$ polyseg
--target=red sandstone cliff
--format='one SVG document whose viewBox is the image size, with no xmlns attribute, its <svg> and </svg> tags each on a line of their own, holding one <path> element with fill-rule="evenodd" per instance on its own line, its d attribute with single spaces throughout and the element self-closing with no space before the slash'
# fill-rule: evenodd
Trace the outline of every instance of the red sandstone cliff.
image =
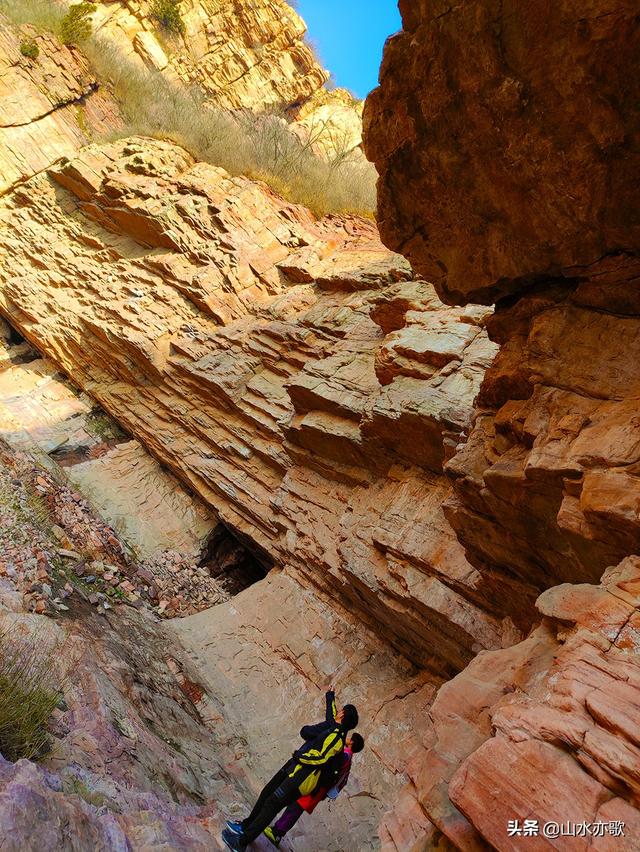
<svg viewBox="0 0 640 852">
<path fill-rule="evenodd" d="M 379 221 L 384 242 L 407 256 L 447 302 L 488 301 L 500 297 L 487 331 L 501 349 L 483 381 L 469 438 L 446 467 L 455 491 L 445 510 L 473 565 L 546 591 L 537 603 L 544 625 L 519 647 L 482 656 L 442 690 L 431 711 L 435 723 L 432 749 L 415 757 L 413 795 L 433 821 L 459 848 L 544 849 L 555 846 L 549 839 L 506 836 L 506 819 L 575 820 L 619 819 L 626 822 L 626 837 L 563 838 L 560 849 L 636 848 L 639 842 L 638 811 L 639 722 L 638 561 L 640 550 L 640 356 L 638 131 L 638 20 L 636 3 L 555 3 L 463 3 L 401 2 L 405 30 L 387 44 L 379 87 L 365 107 L 366 150 L 379 169 Z"/>
<path fill-rule="evenodd" d="M 47 41 L 44 51 L 51 74 L 43 80 L 17 56 L 15 37 L 7 48 L 7 74 L 29 94 L 20 104 L 4 92 L 1 155 L 9 174 L 0 208 L 0 312 L 103 405 L 208 504 L 251 549 L 284 569 L 223 613 L 202 614 L 179 630 L 226 701 L 227 726 L 240 692 L 250 715 L 264 702 L 263 683 L 281 691 L 268 723 L 276 730 L 283 702 L 303 719 L 308 699 L 334 671 L 366 695 L 376 794 L 391 805 L 379 836 L 387 850 L 555 848 L 544 838 L 507 837 L 507 819 L 624 821 L 628 835 L 565 839 L 563 850 L 638 848 L 640 681 L 640 431 L 637 160 L 637 22 L 632 3 L 476 3 L 401 2 L 406 28 L 387 47 L 380 88 L 366 106 L 367 150 L 380 169 L 380 222 L 384 240 L 416 267 L 381 246 L 373 224 L 356 218 L 316 217 L 259 184 L 196 161 L 173 143 L 136 138 L 90 147 L 76 109 L 96 104 L 91 114 L 111 121 L 82 58 Z M 356 843 L 374 849 L 376 810 L 362 808 Z M 496 308 L 445 306 L 427 276 L 447 303 L 500 300 Z M 302 628 L 295 615 L 304 606 L 312 615 Z M 282 597 L 295 612 L 281 616 Z M 50 147 L 34 144 L 44 130 Z M 396 801 L 399 778 L 409 781 Z"/>
</svg>

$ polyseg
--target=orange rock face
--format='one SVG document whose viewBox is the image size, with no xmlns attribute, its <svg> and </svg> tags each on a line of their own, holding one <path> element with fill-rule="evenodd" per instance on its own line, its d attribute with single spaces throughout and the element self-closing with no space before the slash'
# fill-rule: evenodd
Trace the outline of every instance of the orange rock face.
<svg viewBox="0 0 640 852">
<path fill-rule="evenodd" d="M 371 222 L 333 217 L 317 222 L 306 209 L 287 204 L 264 187 L 192 160 L 183 150 L 167 143 L 133 139 L 93 148 L 16 191 L 4 207 L 1 309 L 13 322 L 203 498 L 240 537 L 352 609 L 412 660 L 437 672 L 458 672 L 480 648 L 494 648 L 519 636 L 503 607 L 517 588 L 526 602 L 527 588 L 490 572 L 484 576 L 469 565 L 443 514 L 442 504 L 451 491 L 441 468 L 470 422 L 473 400 L 495 351 L 483 328 L 486 312 L 444 308 L 430 285 L 413 280 L 406 262 L 382 247 Z"/>
<path fill-rule="evenodd" d="M 483 380 L 468 440 L 445 465 L 455 488 L 444 509 L 471 563 L 485 576 L 489 571 L 543 593 L 537 603 L 543 621 L 521 645 L 479 655 L 464 672 L 441 689 L 431 709 L 432 739 L 412 760 L 405 796 L 382 830 L 396 848 L 403 816 L 420 808 L 452 844 L 461 849 L 636 849 L 639 843 L 638 740 L 632 730 L 638 719 L 638 554 L 640 550 L 640 422 L 638 418 L 640 333 L 637 136 L 638 132 L 637 49 L 639 33 L 636 9 L 629 3 L 567 3 L 449 4 L 401 1 L 405 30 L 387 44 L 380 85 L 365 108 L 365 148 L 379 169 L 380 226 L 385 243 L 406 255 L 448 303 L 499 301 L 487 324 L 490 337 L 501 348 Z M 625 823 L 624 836 L 605 830 L 556 838 L 543 836 L 544 823 Z M 539 835 L 521 834 L 525 819 L 537 821 Z M 517 820 L 521 833 L 508 834 L 508 820 Z M 520 602 L 512 597 L 512 615 L 517 618 Z"/>
<path fill-rule="evenodd" d="M 437 0 L 400 0 L 405 29 L 387 44 L 381 72 L 381 85 L 368 99 L 365 114 L 365 151 L 379 170 L 379 222 L 384 243 L 408 257 L 417 272 L 433 282 L 446 302 L 491 301 L 518 288 L 520 281 L 562 272 L 568 267 L 591 264 L 610 252 L 636 248 L 640 242 L 638 148 L 634 141 L 640 131 L 639 94 L 640 28 L 634 1 L 599 0 L 586 4 L 572 0 L 523 2 L 508 0 L 499 6 L 482 0 L 455 5 Z"/>
<path fill-rule="evenodd" d="M 640 558 L 632 557 L 606 572 L 600 585 L 563 585 L 545 592 L 536 603 L 544 621 L 525 641 L 506 650 L 482 653 L 458 676 L 441 688 L 429 712 L 434 729 L 408 766 L 412 783 L 400 801 L 401 812 L 409 816 L 418 806 L 458 850 L 504 849 L 633 850 L 640 835 L 640 816 L 637 809 L 640 759 L 640 742 L 637 735 L 640 700 L 639 622 L 640 616 Z M 382 836 L 390 842 L 402 836 L 397 827 L 398 814 L 390 814 L 382 826 Z M 533 833 L 522 835 L 526 819 L 535 822 Z M 591 826 L 571 836 L 568 824 Z M 561 840 L 553 836 L 554 822 L 565 830 Z M 622 835 L 613 824 L 623 822 Z"/>
<path fill-rule="evenodd" d="M 185 34 L 167 32 L 151 13 L 149 4 L 126 0 L 100 3 L 93 17 L 94 27 L 102 37 L 110 40 L 129 59 L 161 72 L 173 80 L 201 87 L 209 101 L 229 109 L 248 108 L 262 110 L 269 106 L 290 107 L 304 102 L 322 88 L 330 75 L 319 63 L 312 49 L 305 41 L 306 24 L 288 2 L 281 0 L 191 0 L 180 4 L 179 10 Z"/>
<path fill-rule="evenodd" d="M 40 53 L 36 63 L 20 53 L 20 38 L 15 30 L 7 26 L 0 15 L 0 194 L 49 166 L 62 156 L 69 156 L 90 140 L 92 133 L 113 130 L 119 126 L 118 111 L 112 99 L 99 88 L 85 60 L 78 51 L 62 46 L 53 38 L 27 27 L 21 28 L 24 38 L 33 39 Z"/>
<path fill-rule="evenodd" d="M 498 311 L 490 322 L 490 333 L 501 345 L 500 353 L 485 378 L 478 402 L 480 410 L 469 442 L 448 467 L 455 481 L 456 497 L 446 511 L 475 564 L 489 563 L 542 589 L 559 582 L 597 582 L 605 568 L 640 550 L 640 421 L 638 417 L 640 337 L 640 319 L 632 286 L 640 270 L 636 259 L 618 257 L 576 272 L 580 276 L 571 290 L 551 284 Z"/>
</svg>

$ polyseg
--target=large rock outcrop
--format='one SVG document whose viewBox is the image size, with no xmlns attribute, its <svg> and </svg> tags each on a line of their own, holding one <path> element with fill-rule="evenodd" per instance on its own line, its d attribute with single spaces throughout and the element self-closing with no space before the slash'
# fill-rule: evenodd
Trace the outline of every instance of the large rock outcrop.
<svg viewBox="0 0 640 852">
<path fill-rule="evenodd" d="M 193 160 L 175 145 L 133 138 L 87 151 L 15 192 L 3 209 L 0 309 L 25 336 L 43 350 L 200 495 L 238 536 L 273 563 L 291 567 L 356 612 L 416 663 L 444 673 L 460 670 L 480 648 L 496 647 L 516 636 L 510 615 L 519 627 L 528 627 L 535 590 L 515 579 L 470 568 L 441 511 L 450 490 L 441 470 L 470 421 L 471 405 L 494 351 L 483 329 L 485 309 L 445 309 L 429 285 L 412 279 L 405 261 L 381 248 L 371 222 L 333 217 L 317 222 L 307 210 L 283 202 L 264 187 Z"/>
<path fill-rule="evenodd" d="M 631 3 L 566 3 L 468 3 L 452 7 L 437 3 L 402 3 L 405 30 L 388 44 L 379 87 L 365 108 L 365 147 L 378 166 L 381 231 L 386 244 L 406 254 L 448 303 L 499 300 L 487 331 L 500 348 L 482 383 L 468 440 L 445 465 L 455 487 L 445 510 L 472 565 L 544 590 L 537 603 L 544 622 L 521 646 L 479 656 L 466 671 L 441 690 L 431 710 L 434 727 L 433 747 L 417 755 L 407 799 L 419 802 L 433 823 L 460 849 L 552 849 L 555 839 L 541 837 L 544 822 L 626 822 L 626 840 L 605 834 L 562 838 L 563 848 L 634 848 L 638 845 L 637 738 L 627 735 L 638 708 L 637 582 L 640 547 L 640 438 L 638 364 L 640 334 L 637 136 L 638 122 L 637 46 L 639 35 L 637 11 Z M 506 819 L 538 819 L 540 837 L 507 836 Z M 391 837 L 399 817 L 395 814 L 388 822 Z"/>
<path fill-rule="evenodd" d="M 45 169 L 63 156 L 69 156 L 91 140 L 94 134 L 110 132 L 119 126 L 118 110 L 112 99 L 100 89 L 85 59 L 77 50 L 64 47 L 50 35 L 38 33 L 30 27 L 23 27 L 21 33 L 9 26 L 0 14 L 0 195 L 20 182 Z M 21 40 L 33 41 L 39 52 L 37 63 L 20 53 Z"/>
<path fill-rule="evenodd" d="M 441 688 L 429 712 L 434 727 L 408 765 L 412 784 L 400 812 L 409 815 L 415 812 L 415 801 L 458 850 L 500 849 L 634 850 L 640 835 L 639 787 L 640 745 L 637 734 L 640 702 L 640 559 L 632 557 L 606 572 L 601 585 L 565 584 L 545 592 L 536 603 L 544 621 L 524 642 L 505 650 L 480 654 L 463 673 Z M 382 830 L 383 839 L 398 838 L 398 814 L 390 814 Z M 526 819 L 536 822 L 537 833 L 521 834 Z M 520 831 L 509 836 L 506 823 L 514 820 Z M 571 835 L 569 824 L 591 826 Z"/>
<path fill-rule="evenodd" d="M 638 260 L 615 256 L 580 272 L 573 286 L 550 283 L 509 306 L 500 307 L 489 325 L 492 337 L 502 345 L 498 357 L 485 379 L 478 401 L 480 408 L 469 442 L 448 468 L 455 481 L 456 499 L 448 506 L 448 515 L 476 565 L 486 562 L 520 578 L 530 578 L 541 590 L 558 582 L 597 582 L 605 568 L 640 550 L 640 421 L 638 417 L 640 338 L 640 305 L 637 292 Z"/>
<path fill-rule="evenodd" d="M 488 302 L 544 275 L 560 275 L 569 267 L 590 265 L 611 252 L 636 249 L 640 242 L 640 221 L 638 217 L 640 112 L 638 94 L 640 34 L 635 1 L 597 0 L 586 3 L 574 0 L 493 3 L 477 0 L 452 6 L 443 0 L 400 0 L 404 29 L 387 44 L 381 72 L 381 85 L 368 99 L 365 116 L 365 148 L 381 174 L 379 189 L 379 225 L 384 242 L 409 258 L 417 272 L 433 282 L 447 303 Z"/>
<path fill-rule="evenodd" d="M 178 8 L 185 31 L 169 33 L 154 15 L 151 3 L 127 0 L 98 3 L 93 19 L 95 34 L 131 64 L 159 72 L 175 84 L 200 89 L 208 104 L 229 110 L 276 111 L 290 122 L 293 131 L 321 157 L 339 161 L 348 155 L 362 159 L 362 104 L 344 89 L 329 90 L 325 86 L 331 74 L 322 67 L 312 46 L 306 39 L 307 25 L 293 7 L 283 0 L 183 0 Z"/>
<path fill-rule="evenodd" d="M 260 111 L 268 107 L 293 108 L 302 104 L 323 87 L 330 75 L 319 63 L 311 47 L 305 42 L 306 24 L 289 3 L 282 0 L 185 0 L 178 6 L 185 33 L 169 33 L 153 15 L 151 2 L 135 0 L 108 0 L 97 4 L 97 10 L 93 17 L 95 32 L 115 44 L 123 56 L 161 72 L 171 79 L 201 87 L 210 102 L 227 109 L 249 108 Z"/>
</svg>

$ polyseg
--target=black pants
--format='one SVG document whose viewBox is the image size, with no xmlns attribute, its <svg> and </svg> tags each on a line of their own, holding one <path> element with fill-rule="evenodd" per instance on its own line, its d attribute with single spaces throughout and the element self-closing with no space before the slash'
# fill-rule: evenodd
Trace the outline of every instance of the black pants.
<svg viewBox="0 0 640 852">
<path fill-rule="evenodd" d="M 250 815 L 242 822 L 243 840 L 248 844 L 255 840 L 280 812 L 294 802 L 300 797 L 299 787 L 300 781 L 289 778 L 289 773 L 293 767 L 288 763 L 278 771 L 263 789 Z"/>
</svg>

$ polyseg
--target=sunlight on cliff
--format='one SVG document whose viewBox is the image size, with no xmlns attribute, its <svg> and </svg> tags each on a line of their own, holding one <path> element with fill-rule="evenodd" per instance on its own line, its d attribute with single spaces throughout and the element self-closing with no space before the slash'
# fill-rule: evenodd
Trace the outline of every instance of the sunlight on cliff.
<svg viewBox="0 0 640 852">
<path fill-rule="evenodd" d="M 284 107 L 280 112 L 272 108 L 260 114 L 247 109 L 230 111 L 214 107 L 199 86 L 179 86 L 168 80 L 161 72 L 148 69 L 127 59 L 108 38 L 94 36 L 82 40 L 81 46 L 101 84 L 113 91 L 122 111 L 125 126 L 120 136 L 140 135 L 173 141 L 188 150 L 196 159 L 223 167 L 230 173 L 264 181 L 290 201 L 303 204 L 319 216 L 331 213 L 348 213 L 374 217 L 376 171 L 371 164 L 348 149 L 347 139 L 332 138 L 330 159 L 318 156 L 315 147 L 325 129 L 325 123 L 320 122 L 302 139 L 290 130 Z M 0 0 L 0 9 L 15 25 L 31 24 L 37 28 L 60 36 L 66 9 L 33 0 Z"/>
</svg>

